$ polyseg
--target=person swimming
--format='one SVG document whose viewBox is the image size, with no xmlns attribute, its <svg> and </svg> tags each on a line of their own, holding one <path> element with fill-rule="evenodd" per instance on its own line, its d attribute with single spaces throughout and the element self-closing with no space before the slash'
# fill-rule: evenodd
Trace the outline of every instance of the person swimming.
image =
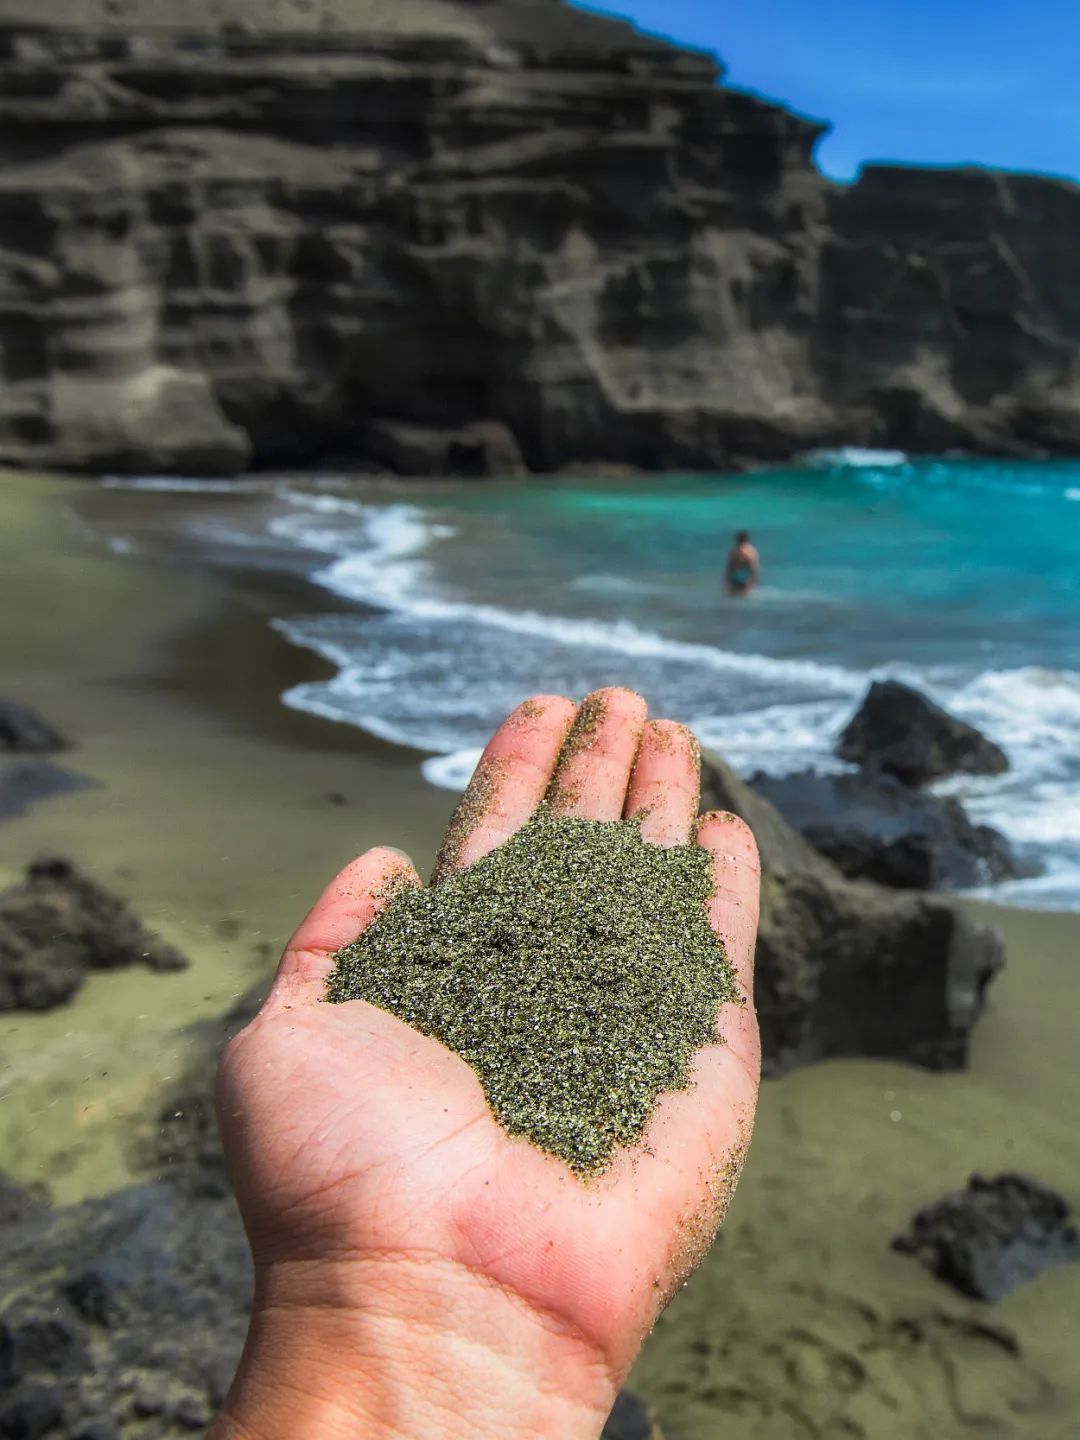
<svg viewBox="0 0 1080 1440">
<path fill-rule="evenodd" d="M 745 597 L 756 587 L 760 579 L 760 562 L 758 552 L 751 542 L 749 532 L 739 531 L 735 538 L 735 542 L 727 560 L 725 575 L 728 594 L 739 597 Z"/>
</svg>

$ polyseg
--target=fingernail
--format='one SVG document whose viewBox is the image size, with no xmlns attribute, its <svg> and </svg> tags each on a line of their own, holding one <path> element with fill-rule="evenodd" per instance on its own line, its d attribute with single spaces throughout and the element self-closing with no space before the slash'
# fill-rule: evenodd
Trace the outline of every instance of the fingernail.
<svg viewBox="0 0 1080 1440">
<path fill-rule="evenodd" d="M 405 863 L 411 866 L 413 863 L 411 856 L 406 852 L 396 847 L 387 845 L 380 847 L 385 851 L 398 857 Z"/>
</svg>

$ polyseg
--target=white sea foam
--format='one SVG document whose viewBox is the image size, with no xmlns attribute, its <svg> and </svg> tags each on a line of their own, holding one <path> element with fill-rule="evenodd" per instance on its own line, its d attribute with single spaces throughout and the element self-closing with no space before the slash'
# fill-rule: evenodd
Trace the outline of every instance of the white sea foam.
<svg viewBox="0 0 1080 1440">
<path fill-rule="evenodd" d="M 172 492 L 193 497 L 185 531 L 200 552 L 238 561 L 266 549 L 270 564 L 301 565 L 318 585 L 356 604 L 278 624 L 290 641 L 321 653 L 334 667 L 334 677 L 293 688 L 285 702 L 416 751 L 431 784 L 462 789 L 494 724 L 537 685 L 579 695 L 599 684 L 628 683 L 640 688 L 657 708 L 692 723 L 704 742 L 745 772 L 843 769 L 834 752 L 836 737 L 871 680 L 891 676 L 913 684 L 999 742 L 1010 756 L 1010 772 L 998 777 L 956 777 L 938 789 L 961 796 L 974 818 L 1004 831 L 1023 857 L 1043 864 L 1044 874 L 989 891 L 996 900 L 1053 907 L 1080 901 L 1080 674 L 1067 669 L 993 667 L 997 644 L 987 636 L 985 670 L 975 675 L 971 646 L 926 645 L 917 627 L 913 637 L 933 663 L 880 665 L 871 674 L 831 658 L 782 654 L 782 646 L 816 630 L 835 657 L 846 655 L 851 603 L 849 587 L 818 594 L 769 585 L 746 610 L 723 610 L 708 629 L 686 632 L 692 609 L 673 622 L 661 618 L 679 604 L 676 583 L 662 570 L 639 579 L 619 548 L 594 550 L 594 565 L 562 566 L 547 592 L 554 598 L 525 608 L 497 566 L 481 587 L 461 562 L 476 549 L 473 536 L 454 546 L 442 501 L 373 501 L 332 477 L 326 486 L 290 475 L 233 481 L 164 476 L 108 477 L 107 488 Z M 807 457 L 812 464 L 848 466 L 860 482 L 888 489 L 911 484 L 961 488 L 1052 500 L 1063 524 L 1069 517 L 1060 501 L 1080 502 L 1080 486 L 1065 487 L 1057 472 L 970 471 L 946 463 L 909 466 L 903 453 L 847 449 Z M 529 595 L 545 594 L 535 567 L 542 553 L 524 550 Z M 116 549 L 144 549 L 142 530 L 112 539 Z M 225 498 L 245 489 L 259 498 L 234 506 Z M 730 620 L 732 641 L 711 644 Z M 906 649 L 902 623 L 892 631 Z M 791 623 L 811 607 L 806 623 Z M 662 633 L 677 623 L 678 637 Z"/>
<path fill-rule="evenodd" d="M 262 488 L 264 483 L 252 478 L 232 479 L 202 478 L 165 475 L 144 476 L 103 476 L 100 481 L 103 488 L 133 491 L 172 492 L 184 494 L 205 493 L 210 494 L 248 492 Z"/>
<path fill-rule="evenodd" d="M 748 653 L 664 635 L 637 622 L 524 610 L 475 600 L 441 576 L 437 544 L 455 532 L 412 504 L 369 505 L 345 496 L 279 491 L 290 508 L 269 524 L 275 538 L 326 556 L 311 578 L 333 593 L 361 604 L 364 610 L 279 623 L 291 641 L 317 651 L 337 668 L 334 678 L 297 687 L 283 698 L 292 706 L 357 726 L 388 742 L 426 753 L 422 769 L 431 784 L 458 791 L 467 783 L 491 727 L 543 677 L 543 685 L 577 695 L 599 683 L 630 682 L 693 725 L 702 739 L 743 771 L 842 770 L 834 752 L 836 737 L 871 679 L 893 676 L 916 686 L 1003 744 L 1012 768 L 1001 777 L 962 777 L 939 788 L 961 795 L 976 819 L 1003 829 L 1024 856 L 1048 864 L 1041 878 L 994 889 L 994 897 L 1011 903 L 1056 906 L 1080 889 L 1080 766 L 1075 735 L 1080 734 L 1080 674 L 1044 669 L 987 670 L 973 678 L 942 662 L 930 670 L 907 664 L 881 666 L 871 674 L 820 660 Z M 623 577 L 607 574 L 573 588 L 618 593 Z"/>
<path fill-rule="evenodd" d="M 429 783 L 437 787 L 459 792 L 465 789 L 483 753 L 481 747 L 473 747 L 426 759 L 421 766 L 422 772 Z"/>
<path fill-rule="evenodd" d="M 699 716 L 693 718 L 692 725 L 703 746 L 720 754 L 737 769 L 746 773 L 758 770 L 775 775 L 789 774 L 810 767 L 820 772 L 840 772 L 849 768 L 834 755 L 835 740 L 852 711 L 851 700 L 846 698 L 842 700 L 779 704 L 722 716 Z"/>
<path fill-rule="evenodd" d="M 1006 748 L 1054 750 L 1076 757 L 1080 744 L 1080 673 L 1025 666 L 1014 670 L 988 670 L 955 693 L 950 699 L 951 708 L 961 717 L 983 729 Z"/>
<path fill-rule="evenodd" d="M 298 511 L 325 514 L 342 514 L 363 517 L 371 513 L 372 507 L 364 505 L 361 501 L 347 497 L 319 491 L 298 490 L 286 484 L 278 492 L 280 498 L 286 501 Z"/>
<path fill-rule="evenodd" d="M 315 577 L 348 598 L 385 603 L 393 599 L 394 607 L 416 618 L 444 623 L 466 622 L 524 637 L 556 641 L 560 646 L 604 650 L 628 657 L 682 662 L 732 677 L 798 681 L 853 694 L 863 681 L 860 676 L 844 668 L 801 659 L 784 659 L 727 651 L 706 644 L 674 640 L 626 622 L 555 616 L 532 611 L 510 611 L 497 606 L 424 598 L 413 574 L 398 568 L 393 571 L 369 564 L 367 557 L 350 557 Z"/>
<path fill-rule="evenodd" d="M 312 524 L 309 516 L 292 514 L 271 521 L 271 533 L 316 550 L 346 552 L 313 574 L 313 580 L 342 597 L 440 624 L 468 623 L 532 638 L 556 641 L 559 645 L 604 650 L 625 656 L 691 664 L 731 676 L 799 682 L 851 694 L 862 684 L 861 677 L 842 667 L 801 659 L 784 659 L 727 651 L 703 643 L 680 641 L 641 628 L 630 622 L 545 614 L 459 600 L 440 595 L 422 556 L 435 541 L 454 534 L 452 527 L 431 523 L 417 507 L 405 504 L 369 508 L 348 502 L 349 531 L 345 532 Z M 338 507 L 312 506 L 329 514 Z"/>
<path fill-rule="evenodd" d="M 833 449 L 820 449 L 807 452 L 802 458 L 805 464 L 817 467 L 880 468 L 901 466 L 908 463 L 909 457 L 905 451 L 884 449 L 880 450 L 858 447 L 840 447 Z"/>
<path fill-rule="evenodd" d="M 1032 877 L 1013 880 L 990 886 L 985 886 L 966 892 L 971 897 L 1005 905 L 1034 909 L 1080 911 L 1080 864 L 1070 862 L 1056 863 L 1051 855 L 1042 874 Z"/>
</svg>

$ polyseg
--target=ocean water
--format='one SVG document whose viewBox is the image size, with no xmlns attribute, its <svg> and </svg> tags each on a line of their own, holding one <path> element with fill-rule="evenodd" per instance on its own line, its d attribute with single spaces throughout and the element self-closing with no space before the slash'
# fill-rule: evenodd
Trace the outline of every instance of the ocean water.
<svg viewBox="0 0 1080 1440">
<path fill-rule="evenodd" d="M 242 504 L 216 487 L 150 478 L 133 486 L 190 492 L 192 503 L 180 512 L 201 558 L 300 566 L 337 602 L 325 615 L 282 616 L 275 622 L 288 639 L 333 661 L 335 677 L 289 691 L 281 700 L 413 749 L 432 784 L 463 786 L 492 727 L 523 697 L 540 689 L 578 696 L 599 685 L 622 683 L 643 691 L 655 712 L 681 718 L 744 772 L 844 768 L 832 755 L 836 737 L 873 678 L 892 676 L 913 683 L 1004 745 L 1013 766 L 1005 777 L 947 782 L 977 818 L 1000 827 L 1043 874 L 997 889 L 998 899 L 1080 909 L 1080 463 L 909 459 L 901 453 L 848 450 L 815 454 L 799 465 L 730 477 L 673 476 L 638 480 L 386 485 L 326 477 L 284 478 L 258 487 Z M 746 602 L 725 597 L 721 574 L 732 531 L 749 528 L 762 554 L 764 586 Z M 113 534 L 122 545 L 139 545 L 131 534 Z"/>
</svg>

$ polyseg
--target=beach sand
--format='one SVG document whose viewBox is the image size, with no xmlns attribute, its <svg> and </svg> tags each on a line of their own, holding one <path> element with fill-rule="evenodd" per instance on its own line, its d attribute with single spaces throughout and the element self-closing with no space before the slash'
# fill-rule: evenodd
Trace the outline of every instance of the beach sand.
<svg viewBox="0 0 1080 1440">
<path fill-rule="evenodd" d="M 0 823 L 0 882 L 7 883 L 38 853 L 67 854 L 101 882 L 131 899 L 139 914 L 191 958 L 191 969 L 171 976 L 133 970 L 92 978 L 74 1004 L 45 1015 L 2 1015 L 4 1100 L 0 1100 L 0 1168 L 20 1179 L 44 1181 L 60 1203 L 113 1189 L 130 1174 L 125 1156 L 132 1118 L 153 1112 L 162 1089 L 188 1056 L 183 1027 L 197 1018 L 219 1015 L 261 976 L 268 977 L 289 933 L 341 866 L 374 843 L 393 843 L 429 866 L 455 798 L 424 783 L 414 758 L 355 731 L 285 709 L 277 698 L 287 685 L 323 672 L 317 658 L 291 648 L 267 623 L 272 615 L 302 610 L 304 597 L 281 578 L 264 591 L 225 575 L 156 566 L 113 553 L 83 533 L 73 508 L 87 482 L 5 475 L 0 562 L 0 652 L 4 657 L 3 692 L 37 708 L 74 743 L 59 763 L 101 782 L 93 788 L 42 803 L 22 818 Z"/>
<path fill-rule="evenodd" d="M 238 994 L 269 974 L 285 937 L 343 862 L 373 843 L 394 843 L 428 867 L 454 798 L 424 784 L 413 755 L 279 705 L 285 686 L 320 673 L 318 659 L 290 647 L 268 626 L 268 618 L 326 604 L 298 583 L 115 555 L 82 529 L 72 507 L 86 494 L 80 482 L 5 475 L 0 618 L 5 693 L 37 707 L 76 743 L 62 762 L 100 782 L 0 825 L 0 880 L 9 881 L 39 852 L 65 853 L 121 894 L 193 960 L 188 972 L 162 976 L 136 971 L 92 978 L 74 1003 L 47 1016 L 3 1015 L 0 1171 L 46 1183 L 59 1202 L 113 1189 L 129 1177 L 129 1139 L 195 1052 L 187 1025 L 223 1013 Z M 1080 986 L 1080 917 L 982 909 L 1008 936 L 1009 962 L 976 1035 L 971 1071 L 946 1077 L 883 1062 L 826 1063 L 766 1084 L 752 1156 L 727 1225 L 705 1265 L 660 1321 L 631 1380 L 653 1403 L 673 1440 L 794 1440 L 817 1437 L 1075 1436 L 1080 1415 L 1080 1266 L 1049 1272 L 998 1306 L 967 1303 L 888 1245 L 918 1207 L 963 1184 L 971 1170 L 1025 1169 L 1080 1202 L 1080 1071 L 1075 1058 Z"/>
</svg>

